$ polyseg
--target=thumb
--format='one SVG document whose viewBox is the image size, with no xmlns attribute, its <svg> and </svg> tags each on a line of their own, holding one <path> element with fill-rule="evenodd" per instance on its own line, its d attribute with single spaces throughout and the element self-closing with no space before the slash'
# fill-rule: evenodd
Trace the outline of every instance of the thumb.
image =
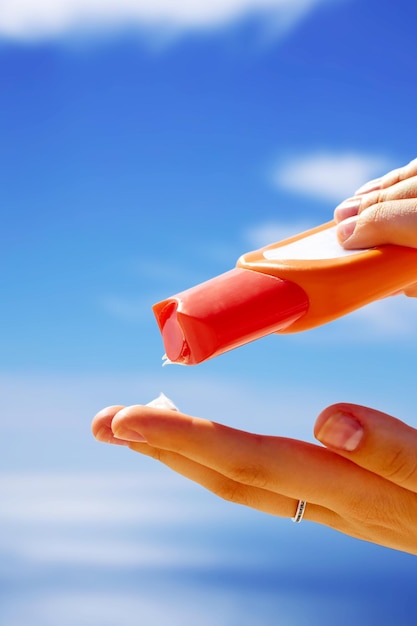
<svg viewBox="0 0 417 626">
<path fill-rule="evenodd" d="M 417 431 L 396 418 L 376 410 L 358 405 L 341 403 L 326 408 L 318 417 L 315 427 L 315 437 L 328 448 L 349 459 L 356 464 L 394 483 L 417 493 Z"/>
</svg>

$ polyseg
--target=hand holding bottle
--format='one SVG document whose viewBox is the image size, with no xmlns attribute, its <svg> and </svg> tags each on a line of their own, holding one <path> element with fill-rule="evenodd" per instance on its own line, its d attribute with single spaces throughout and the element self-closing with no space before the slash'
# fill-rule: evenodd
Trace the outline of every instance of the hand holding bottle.
<svg viewBox="0 0 417 626">
<path fill-rule="evenodd" d="M 371 181 L 359 188 L 355 195 L 341 203 L 335 210 L 334 215 L 335 220 L 338 224 L 337 232 L 340 243 L 347 249 L 363 248 L 387 244 L 393 244 L 417 248 L 417 158 L 406 166 L 396 169 L 377 179 Z M 417 297 L 417 283 L 406 288 L 403 292 L 408 296 Z"/>
</svg>

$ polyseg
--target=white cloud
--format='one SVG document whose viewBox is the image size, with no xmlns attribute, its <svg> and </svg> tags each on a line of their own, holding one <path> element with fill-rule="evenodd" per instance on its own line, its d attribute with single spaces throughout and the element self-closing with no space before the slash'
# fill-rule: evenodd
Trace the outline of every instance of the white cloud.
<svg viewBox="0 0 417 626">
<path fill-rule="evenodd" d="M 368 339 L 369 340 L 389 337 L 408 340 L 412 340 L 416 337 L 417 331 L 416 323 L 417 313 L 417 299 L 413 298 L 408 298 L 401 295 L 386 298 L 372 303 L 367 306 L 360 309 L 350 316 L 347 320 L 355 325 L 358 331 L 362 328 L 362 340 Z"/>
<path fill-rule="evenodd" d="M 0 539 L 0 575 L 11 558 L 17 567 L 60 566 L 124 568 L 137 567 L 157 568 L 178 567 L 208 567 L 228 563 L 232 557 L 240 562 L 240 555 L 230 551 L 227 555 L 209 545 L 197 545 L 183 533 L 185 528 L 218 526 L 220 522 L 225 533 L 243 518 L 239 507 L 228 507 L 191 483 L 168 472 L 148 472 L 142 473 L 119 472 L 102 474 L 87 472 L 0 473 L 0 524 L 2 528 Z"/>
<path fill-rule="evenodd" d="M 166 524 L 168 516 L 171 524 L 183 524 L 191 517 L 210 520 L 210 508 L 208 502 L 205 508 L 200 506 L 198 511 L 194 511 L 195 505 L 190 493 L 194 488 L 191 484 L 168 472 L 160 472 L 158 465 L 153 472 L 148 470 L 145 474 L 129 472 L 119 472 L 98 474 L 89 472 L 19 473 L 0 473 L 0 492 L 2 504 L 0 512 L 1 523 L 24 524 L 29 522 L 34 524 L 71 525 L 97 525 L 104 526 L 138 524 L 156 526 Z M 189 502 L 180 508 L 174 505 L 179 499 Z M 141 495 L 133 498 L 132 494 Z"/>
<path fill-rule="evenodd" d="M 208 565 L 213 560 L 208 552 L 192 553 L 185 554 L 182 547 L 151 544 L 148 538 L 142 541 L 122 540 L 111 538 L 94 539 L 83 530 L 84 538 L 61 536 L 57 538 L 33 536 L 33 527 L 32 535 L 29 540 L 19 542 L 15 547 L 15 555 L 30 562 L 50 564 L 89 566 L 125 567 L 134 566 L 148 567 L 196 565 Z"/>
<path fill-rule="evenodd" d="M 388 171 L 392 165 L 389 159 L 379 156 L 368 155 L 357 153 L 318 152 L 318 153 L 296 157 L 284 162 L 282 161 L 272 169 L 271 176 L 272 183 L 278 188 L 332 202 L 339 202 L 352 195 L 359 186 L 369 180 Z"/>
<path fill-rule="evenodd" d="M 156 471 L 142 474 L 125 472 L 99 474 L 87 472 L 0 473 L 0 522 L 2 529 L 0 540 L 0 576 L 7 567 L 7 559 L 12 558 L 16 564 L 31 566 L 81 566 L 121 568 L 132 567 L 204 567 L 239 564 L 250 558 L 257 562 L 257 554 L 242 553 L 232 547 L 225 551 L 224 546 L 216 549 L 209 543 L 196 543 L 186 530 L 222 527 L 224 533 L 232 532 L 236 525 L 249 523 L 253 514 L 248 510 L 228 505 L 187 481 L 164 470 L 163 475 Z"/>
<path fill-rule="evenodd" d="M 201 0 L 197 2 L 193 0 L 108 0 L 104 2 L 100 0 L 39 0 L 35 3 L 31 0 L 2 0 L 0 7 L 0 36 L 20 40 L 49 38 L 88 28 L 140 27 L 146 29 L 179 32 L 212 28 L 226 25 L 251 14 L 260 14 L 277 15 L 277 31 L 290 28 L 319 4 L 335 2 L 340 0 Z"/>
<path fill-rule="evenodd" d="M 58 623 L 62 626 L 72 626 L 76 624 L 80 626 L 108 626 L 117 624 L 117 626 L 130 626 L 134 623 L 147 624 L 169 624 L 173 626 L 196 624 L 207 626 L 215 620 L 223 626 L 227 623 L 227 618 L 218 621 L 216 612 L 220 610 L 216 602 L 217 611 L 210 612 L 210 616 L 202 615 L 201 606 L 203 601 L 208 602 L 206 597 L 200 598 L 197 590 L 186 602 L 181 588 L 170 589 L 167 585 L 161 582 L 156 589 L 139 589 L 124 591 L 109 589 L 103 591 L 59 589 L 60 590 L 49 589 L 29 598 L 13 611 L 18 621 L 6 622 L 12 626 L 26 624 L 34 626 L 54 626 Z M 228 605 L 227 615 L 233 614 Z"/>
<path fill-rule="evenodd" d="M 23 449 L 23 441 L 29 440 L 32 444 L 18 458 L 25 458 L 29 464 L 23 467 L 31 467 L 40 454 L 38 447 L 42 449 L 44 465 L 54 463 L 54 467 L 67 469 L 68 465 L 59 463 L 65 454 L 76 453 L 76 467 L 80 470 L 94 466 L 129 469 L 132 473 L 146 471 L 146 477 L 137 479 L 131 488 L 139 490 L 150 480 L 149 473 L 154 466 L 150 460 L 120 448 L 97 443 L 90 433 L 90 421 L 97 411 L 110 404 L 130 404 L 147 403 L 163 391 L 184 412 L 249 430 L 254 428 L 253 416 L 259 413 L 260 401 L 264 410 L 256 418 L 256 427 L 266 432 L 277 429 L 276 400 L 274 394 L 269 393 L 269 385 L 233 370 L 233 362 L 241 360 L 241 354 L 236 351 L 230 357 L 231 369 L 227 377 L 212 374 L 203 366 L 201 370 L 177 367 L 163 368 L 161 364 L 156 372 L 104 375 L 57 376 L 49 375 L 0 375 L 0 387 L 2 391 L 2 411 L 8 418 L 3 427 L 3 436 L 13 443 L 2 453 L 10 455 Z M 310 424 L 305 418 L 305 408 L 314 404 L 320 405 L 320 391 L 305 386 L 303 398 L 297 395 L 298 381 L 293 381 L 283 372 L 285 383 L 280 391 L 280 409 L 289 419 L 279 426 L 279 432 L 284 435 L 306 438 L 311 436 Z M 41 493 L 31 501 L 33 514 L 45 519 L 49 513 L 41 508 Z M 11 510 L 22 510 L 17 502 L 0 507 L 0 521 Z M 73 487 L 74 483 L 72 478 L 66 494 L 73 494 L 74 501 L 82 491 Z M 100 515 L 109 515 L 110 522 L 118 514 L 117 510 L 110 511 L 106 504 L 106 511 L 101 511 Z M 139 513 L 131 503 L 125 515 L 134 518 Z M 57 475 L 56 482 L 66 488 L 66 483 L 62 475 Z M 19 494 L 19 483 L 14 481 L 11 492 Z M 94 505 L 89 508 L 91 513 L 91 521 L 95 521 Z M 75 504 L 68 515 L 77 516 Z M 55 509 L 54 515 L 63 518 L 64 514 Z M 162 480 L 165 481 L 166 471 L 161 467 Z M 92 485 L 91 492 L 98 492 L 99 487 Z M 22 475 L 22 485 L 29 476 Z M 152 477 L 152 490 L 156 479 Z M 24 501 L 23 495 L 16 500 Z M 116 473 L 114 481 L 119 481 Z"/>
<path fill-rule="evenodd" d="M 317 225 L 311 222 L 309 223 L 306 221 L 288 222 L 271 222 L 261 223 L 246 230 L 244 234 L 245 238 L 254 249 L 259 248 L 272 243 L 280 241 L 303 232 Z"/>
<path fill-rule="evenodd" d="M 138 323 L 149 320 L 149 312 L 154 301 L 147 297 L 142 297 L 134 298 L 112 294 L 104 296 L 100 299 L 99 303 L 105 311 L 113 317 L 114 317 L 125 322 L 134 323 Z"/>
<path fill-rule="evenodd" d="M 35 626 L 74 626 L 130 626 L 134 623 L 145 624 L 168 624 L 172 626 L 210 626 L 214 623 L 219 626 L 265 624 L 278 623 L 282 626 L 297 626 L 307 623 L 312 626 L 323 623 L 323 602 L 327 612 L 340 610 L 340 599 L 333 600 L 329 594 L 316 593 L 313 601 L 302 585 L 293 591 L 292 585 L 268 584 L 265 589 L 258 590 L 259 584 L 252 587 L 233 585 L 233 572 L 225 585 L 220 581 L 202 581 L 197 577 L 185 581 L 179 577 L 175 581 L 174 576 L 167 582 L 162 575 L 157 583 L 147 581 L 137 575 L 124 578 L 122 587 L 118 578 L 114 579 L 114 587 L 104 587 L 101 578 L 95 588 L 62 588 L 55 585 L 47 589 L 37 587 L 36 594 L 25 594 L 25 602 L 14 602 L 12 612 L 4 622 L 9 626 L 30 625 Z M 14 597 L 6 596 L 4 602 L 12 604 Z M 349 610 L 344 606 L 344 615 Z M 252 572 L 254 581 L 256 573 Z"/>
</svg>

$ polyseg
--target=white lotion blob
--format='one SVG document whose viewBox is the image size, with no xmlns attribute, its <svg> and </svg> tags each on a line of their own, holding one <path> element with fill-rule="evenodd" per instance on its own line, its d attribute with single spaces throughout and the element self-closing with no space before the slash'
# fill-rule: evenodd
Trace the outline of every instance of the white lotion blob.
<svg viewBox="0 0 417 626">
<path fill-rule="evenodd" d="M 172 410 L 177 411 L 179 410 L 171 400 L 161 392 L 159 396 L 153 400 L 146 404 L 146 406 L 154 407 L 155 408 L 168 409 Z"/>
</svg>

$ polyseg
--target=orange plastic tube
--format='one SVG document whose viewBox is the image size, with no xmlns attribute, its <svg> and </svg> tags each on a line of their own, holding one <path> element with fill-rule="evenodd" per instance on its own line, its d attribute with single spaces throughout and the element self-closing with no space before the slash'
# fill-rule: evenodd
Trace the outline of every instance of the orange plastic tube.
<svg viewBox="0 0 417 626">
<path fill-rule="evenodd" d="M 234 269 L 154 305 L 153 310 L 162 335 L 166 356 L 169 361 L 186 365 L 196 364 L 269 334 L 296 332 L 310 329 L 338 318 L 373 301 L 392 294 L 417 281 L 417 249 L 388 245 L 365 250 L 345 251 L 337 242 L 334 223 L 330 222 L 309 231 L 241 256 Z"/>
</svg>

